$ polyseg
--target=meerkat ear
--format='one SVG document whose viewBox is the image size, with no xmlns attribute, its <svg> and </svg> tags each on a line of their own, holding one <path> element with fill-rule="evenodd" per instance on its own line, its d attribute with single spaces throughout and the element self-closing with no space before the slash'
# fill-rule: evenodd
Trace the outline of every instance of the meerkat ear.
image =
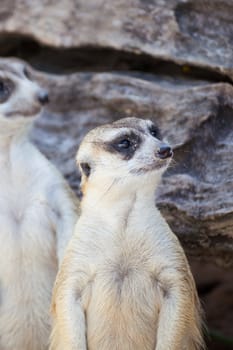
<svg viewBox="0 0 233 350">
<path fill-rule="evenodd" d="M 87 163 L 80 163 L 80 167 L 85 176 L 88 178 L 91 172 L 91 168 L 89 164 Z"/>
<path fill-rule="evenodd" d="M 91 168 L 89 164 L 87 163 L 80 163 L 79 165 L 80 167 L 82 176 L 81 177 L 80 190 L 81 188 L 81 195 L 82 197 L 85 196 L 86 190 L 86 186 L 88 181 L 88 177 L 89 177 L 91 172 Z"/>
</svg>

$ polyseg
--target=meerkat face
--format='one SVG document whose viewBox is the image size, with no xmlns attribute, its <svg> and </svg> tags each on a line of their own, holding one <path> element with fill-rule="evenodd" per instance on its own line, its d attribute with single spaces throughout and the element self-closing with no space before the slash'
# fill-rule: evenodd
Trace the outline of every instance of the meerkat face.
<svg viewBox="0 0 233 350">
<path fill-rule="evenodd" d="M 135 118 L 125 118 L 113 123 L 96 128 L 88 133 L 81 144 L 77 155 L 77 159 L 82 175 L 82 190 L 88 183 L 93 182 L 101 184 L 107 180 L 120 181 L 130 186 L 134 182 L 138 182 L 142 184 L 143 181 L 147 182 L 151 178 L 160 178 L 167 167 L 172 157 L 173 153 L 171 147 L 162 140 L 159 130 L 152 121 Z"/>
<path fill-rule="evenodd" d="M 0 59 L 0 116 L 7 118 L 12 118 L 20 116 L 25 117 L 31 117 L 37 115 L 41 111 L 42 105 L 48 102 L 48 95 L 47 91 L 43 89 L 34 81 L 32 81 L 31 74 L 31 68 L 22 61 L 15 59 Z"/>
</svg>

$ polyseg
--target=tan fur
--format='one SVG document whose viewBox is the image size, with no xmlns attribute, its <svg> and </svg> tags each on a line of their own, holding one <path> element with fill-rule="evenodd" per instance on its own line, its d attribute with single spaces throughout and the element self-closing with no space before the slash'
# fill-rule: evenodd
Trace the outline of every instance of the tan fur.
<svg viewBox="0 0 233 350">
<path fill-rule="evenodd" d="M 0 96 L 0 236 L 0 350 L 44 350 L 48 348 L 50 329 L 50 318 L 49 309 L 53 285 L 58 268 L 58 264 L 61 260 L 66 246 L 72 234 L 78 211 L 77 200 L 58 171 L 28 140 L 28 132 L 33 118 L 27 118 L 41 111 L 41 105 L 37 99 L 42 90 L 37 83 L 30 80 L 24 74 L 24 62 L 0 59 L 0 81 L 5 79 L 15 85 L 7 100 L 1 103 L 1 92 Z"/>
<path fill-rule="evenodd" d="M 158 184 L 161 176 L 169 163 L 169 159 L 159 159 L 157 151 L 164 143 L 151 135 L 150 130 L 152 122 L 134 118 L 126 118 L 110 125 L 103 126 L 93 130 L 84 139 L 77 154 L 77 161 L 81 168 L 83 163 L 91 165 L 91 172 L 89 177 L 85 175 L 82 169 L 82 183 L 85 188 L 85 194 L 81 204 L 82 211 L 56 280 L 53 296 L 53 311 L 54 321 L 50 350 L 189 350 L 196 350 L 202 347 L 200 307 L 194 281 L 184 253 L 177 239 L 154 204 L 154 191 Z M 136 133 L 141 141 L 135 143 L 136 151 L 132 157 L 115 152 L 115 141 L 119 134 L 124 139 L 130 131 Z"/>
</svg>

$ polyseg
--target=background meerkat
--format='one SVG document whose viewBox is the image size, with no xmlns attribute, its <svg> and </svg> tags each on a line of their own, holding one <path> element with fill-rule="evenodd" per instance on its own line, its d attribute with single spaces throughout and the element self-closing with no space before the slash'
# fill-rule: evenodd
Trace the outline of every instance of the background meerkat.
<svg viewBox="0 0 233 350">
<path fill-rule="evenodd" d="M 184 253 L 178 240 L 169 227 L 154 204 L 154 193 L 162 174 L 169 164 L 172 154 L 171 148 L 162 141 L 158 129 L 151 121 L 134 118 L 126 118 L 108 125 L 101 126 L 89 132 L 82 142 L 77 155 L 77 159 L 82 175 L 82 183 L 83 197 L 81 205 L 81 214 L 57 277 L 53 295 L 53 306 L 54 324 L 51 339 L 51 350 L 107 350 L 111 349 L 138 350 L 192 350 L 201 348 L 203 344 L 201 329 L 200 307 L 194 282 Z"/>
<path fill-rule="evenodd" d="M 72 234 L 74 225 L 77 219 L 78 206 L 75 198 L 65 181 L 58 171 L 30 142 L 28 138 L 28 131 L 34 116 L 40 112 L 43 104 L 48 102 L 48 93 L 35 82 L 30 79 L 30 68 L 19 60 L 0 59 L 0 221 L 0 350 L 43 350 L 48 348 L 50 329 L 50 317 L 49 310 L 53 285 L 58 267 L 58 263 L 61 259 L 66 245 Z"/>
</svg>

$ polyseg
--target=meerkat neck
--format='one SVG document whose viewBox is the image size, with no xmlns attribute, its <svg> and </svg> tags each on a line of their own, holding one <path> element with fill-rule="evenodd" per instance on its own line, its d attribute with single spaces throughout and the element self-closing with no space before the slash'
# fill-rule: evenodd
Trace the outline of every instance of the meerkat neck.
<svg viewBox="0 0 233 350">
<path fill-rule="evenodd" d="M 0 122 L 0 146 L 6 147 L 8 146 L 14 141 L 16 142 L 27 138 L 27 136 L 32 125 L 32 121 L 28 119 L 22 118 L 18 118 L 14 120 L 1 119 Z"/>
<path fill-rule="evenodd" d="M 92 190 L 83 197 L 82 204 L 82 213 L 88 213 L 87 216 L 92 217 L 92 221 L 99 220 L 106 222 L 106 225 L 109 221 L 111 227 L 120 228 L 125 222 L 128 216 L 141 217 L 141 212 L 145 212 L 145 208 L 149 214 L 151 209 L 152 211 L 156 210 L 155 205 L 155 190 L 156 186 L 150 183 L 146 185 L 138 187 L 137 189 L 120 187 L 117 183 L 103 191 Z"/>
</svg>

